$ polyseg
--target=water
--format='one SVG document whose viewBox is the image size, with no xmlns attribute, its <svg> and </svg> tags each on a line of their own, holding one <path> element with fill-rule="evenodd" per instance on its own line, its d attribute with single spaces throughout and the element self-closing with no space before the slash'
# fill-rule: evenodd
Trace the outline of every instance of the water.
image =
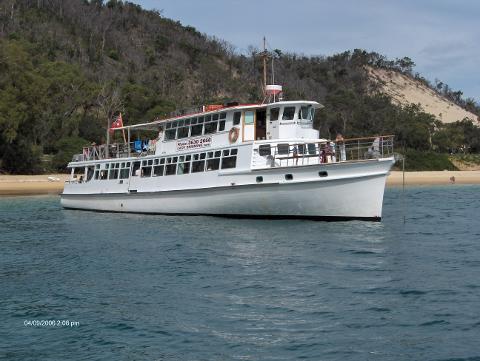
<svg viewBox="0 0 480 361">
<path fill-rule="evenodd" d="M 403 223 L 401 189 L 386 189 L 383 223 L 237 220 L 205 217 L 178 217 L 127 215 L 61 210 L 57 197 L 0 198 L 0 358 L 15 360 L 336 360 L 480 360 L 480 186 L 407 188 L 406 224 Z M 60 320 L 59 327 L 25 326 L 25 321 Z M 71 326 L 61 326 L 67 319 Z"/>
</svg>

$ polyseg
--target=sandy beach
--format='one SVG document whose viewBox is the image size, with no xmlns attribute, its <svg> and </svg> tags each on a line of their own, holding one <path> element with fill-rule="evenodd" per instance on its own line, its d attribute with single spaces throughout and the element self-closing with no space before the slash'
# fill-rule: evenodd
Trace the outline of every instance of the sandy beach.
<svg viewBox="0 0 480 361">
<path fill-rule="evenodd" d="M 67 174 L 49 174 L 45 175 L 0 175 L 0 195 L 27 195 L 50 194 L 60 194 L 63 190 L 64 183 L 68 176 Z"/>
<path fill-rule="evenodd" d="M 425 171 L 423 172 L 405 172 L 405 185 L 409 186 L 420 185 L 432 185 L 465 184 L 480 184 L 480 171 Z M 387 180 L 387 186 L 398 186 L 402 185 L 403 179 L 402 181 L 403 176 L 401 171 L 392 171 Z M 454 182 L 452 180 L 453 176 Z"/>
<path fill-rule="evenodd" d="M 0 196 L 25 195 L 56 194 L 60 194 L 63 190 L 64 183 L 68 176 L 67 174 L 50 174 L 46 175 L 0 175 Z M 480 184 L 480 171 L 432 171 L 428 172 L 405 172 L 405 182 L 406 186 L 424 185 L 476 184 Z M 392 171 L 387 180 L 387 186 L 402 186 L 402 172 L 398 171 Z M 455 182 L 450 179 L 454 176 Z"/>
</svg>

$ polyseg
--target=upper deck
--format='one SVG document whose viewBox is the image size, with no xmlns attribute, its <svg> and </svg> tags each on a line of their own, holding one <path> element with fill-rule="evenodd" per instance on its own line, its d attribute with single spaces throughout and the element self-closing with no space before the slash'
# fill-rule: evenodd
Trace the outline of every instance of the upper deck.
<svg viewBox="0 0 480 361">
<path fill-rule="evenodd" d="M 84 148 L 82 154 L 75 155 L 73 162 L 80 162 L 100 160 L 114 158 L 124 158 L 181 153 L 185 151 L 199 150 L 209 148 L 216 148 L 263 140 L 300 139 L 319 139 L 319 132 L 313 128 L 313 121 L 316 109 L 323 107 L 317 101 L 284 101 L 266 104 L 250 104 L 227 106 L 203 107 L 202 111 L 136 125 L 119 127 L 114 130 L 125 132 L 125 139 L 124 143 L 115 143 L 107 145 L 94 145 Z M 149 130 L 158 132 L 156 137 L 148 139 L 140 136 L 140 131 Z"/>
</svg>

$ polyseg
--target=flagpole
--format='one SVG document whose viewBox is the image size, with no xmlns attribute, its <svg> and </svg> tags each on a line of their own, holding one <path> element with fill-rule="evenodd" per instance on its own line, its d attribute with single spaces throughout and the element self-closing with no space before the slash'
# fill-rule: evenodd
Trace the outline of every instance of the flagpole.
<svg viewBox="0 0 480 361">
<path fill-rule="evenodd" d="M 124 141 L 124 144 L 127 144 L 125 133 L 125 129 L 123 128 L 122 128 L 122 132 Z M 120 112 L 120 116 L 121 122 L 122 127 L 124 126 L 123 121 L 122 115 Z"/>
<path fill-rule="evenodd" d="M 109 152 L 110 134 L 110 120 L 108 116 L 107 115 L 107 120 L 106 139 L 106 143 L 105 158 L 108 159 L 109 157 Z"/>
</svg>

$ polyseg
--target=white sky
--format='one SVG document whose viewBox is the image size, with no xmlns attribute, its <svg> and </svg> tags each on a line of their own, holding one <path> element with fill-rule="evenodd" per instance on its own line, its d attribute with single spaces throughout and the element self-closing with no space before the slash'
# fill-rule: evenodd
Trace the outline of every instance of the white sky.
<svg viewBox="0 0 480 361">
<path fill-rule="evenodd" d="M 163 16 L 179 21 L 184 25 L 194 26 L 198 31 L 226 40 L 243 53 L 251 44 L 260 48 L 264 34 L 270 46 L 288 52 L 295 52 L 307 55 L 327 55 L 357 48 L 361 48 L 383 54 L 390 58 L 409 56 L 416 64 L 415 71 L 432 81 L 437 78 L 446 83 L 453 89 L 463 91 L 465 97 L 471 97 L 480 103 L 480 1 L 476 0 L 396 0 L 340 0 L 334 1 L 318 0 L 134 0 L 148 10 L 154 8 L 161 11 Z"/>
</svg>

